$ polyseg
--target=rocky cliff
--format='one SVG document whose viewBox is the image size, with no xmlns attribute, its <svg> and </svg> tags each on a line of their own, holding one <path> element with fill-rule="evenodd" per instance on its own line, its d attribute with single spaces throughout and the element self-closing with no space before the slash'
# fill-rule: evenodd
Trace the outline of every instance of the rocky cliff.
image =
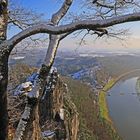
<svg viewBox="0 0 140 140">
<path fill-rule="evenodd" d="M 8 95 L 9 101 L 9 116 L 10 120 L 9 125 L 9 139 L 20 140 L 18 139 L 25 140 L 31 139 L 34 140 L 44 139 L 57 140 L 77 140 L 78 138 L 79 122 L 78 113 L 76 108 L 74 104 L 71 100 L 68 93 L 68 89 L 67 86 L 55 72 L 48 77 L 48 82 L 47 82 L 45 91 L 39 104 L 39 109 L 35 99 L 29 99 L 27 95 L 28 94 L 21 94 L 14 96 L 12 92 L 16 90 L 10 90 Z M 25 71 L 20 70 L 22 71 L 19 72 L 26 75 L 30 73 L 32 71 L 27 70 L 25 74 Z M 18 82 L 17 83 L 21 80 L 19 76 L 18 78 L 16 78 Z M 17 67 L 12 67 L 15 69 L 19 68 L 19 66 L 15 66 Z M 10 81 L 10 89 L 12 85 Z M 13 73 L 11 73 L 11 74 L 13 78 Z M 22 83 L 23 81 L 23 76 L 22 78 Z M 39 114 L 38 113 L 38 109 L 39 111 L 40 109 Z M 26 77 L 25 80 L 26 82 Z"/>
<path fill-rule="evenodd" d="M 101 140 L 114 140 L 114 136 L 117 136 L 112 133 L 112 128 L 111 130 L 110 125 L 103 122 L 100 117 L 100 111 L 97 91 L 94 90 L 92 86 L 88 84 L 81 81 L 75 80 L 70 79 L 72 78 L 58 76 L 57 73 L 50 74 L 47 79 L 47 84 L 40 101 L 37 107 L 37 98 L 31 99 L 27 97 L 28 93 L 31 89 L 26 86 L 31 83 L 34 84 L 34 79 L 36 79 L 36 74 L 29 75 L 35 71 L 36 73 L 36 69 L 30 68 L 26 65 L 22 66 L 18 64 L 19 65 L 13 66 L 10 71 L 9 86 L 9 92 L 8 97 L 9 101 L 8 105 L 9 115 L 9 140 L 26 140 L 38 140 L 42 139 L 47 140 Z M 22 86 L 23 86 L 24 90 L 18 86 L 18 91 L 20 88 L 21 92 L 18 92 L 14 86 L 19 84 L 25 82 Z M 102 73 L 99 72 L 97 75 L 97 80 L 102 83 L 102 77 L 103 79 Z M 16 91 L 15 95 L 13 93 Z"/>
<path fill-rule="evenodd" d="M 64 83 L 60 77 L 57 77 L 57 80 L 56 79 L 52 79 L 50 84 L 48 85 L 51 85 L 51 83 L 55 83 L 55 80 L 57 81 L 55 86 L 55 87 L 53 86 L 50 88 L 47 88 L 47 91 L 43 98 L 44 100 L 46 97 L 47 101 L 48 102 L 44 102 L 41 104 L 42 112 L 42 117 L 41 122 L 42 126 L 42 130 L 44 133 L 45 135 L 45 132 L 55 132 L 55 134 L 56 134 L 54 139 L 63 140 L 63 139 L 72 140 L 77 140 L 78 130 L 79 124 L 78 113 L 76 107 L 71 100 L 68 93 L 68 89 L 66 84 Z M 48 92 L 51 88 L 54 88 L 54 90 L 52 89 L 51 92 Z M 45 122 L 47 123 L 44 123 Z"/>
</svg>

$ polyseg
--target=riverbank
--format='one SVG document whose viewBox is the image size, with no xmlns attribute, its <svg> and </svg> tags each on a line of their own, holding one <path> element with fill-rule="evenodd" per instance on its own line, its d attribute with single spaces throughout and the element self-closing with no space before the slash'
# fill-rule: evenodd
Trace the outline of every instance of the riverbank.
<svg viewBox="0 0 140 140">
<path fill-rule="evenodd" d="M 110 130 L 113 136 L 115 133 L 115 137 L 116 135 L 117 137 L 115 140 L 118 138 L 119 139 L 121 138 L 118 136 L 112 121 L 109 115 L 109 111 L 106 99 L 106 92 L 110 89 L 122 78 L 123 78 L 128 75 L 131 74 L 138 72 L 140 72 L 140 69 L 138 69 L 128 72 L 125 73 L 120 75 L 120 76 L 115 78 L 111 78 L 109 81 L 99 93 L 99 116 L 102 122 L 105 123 L 106 123 L 106 125 L 110 127 Z"/>
<path fill-rule="evenodd" d="M 106 128 L 111 136 L 112 138 L 113 136 L 113 140 L 122 140 L 122 139 L 118 134 L 114 126 L 110 116 L 109 115 L 109 111 L 106 99 L 106 92 L 114 86 L 119 79 L 112 78 L 112 79 L 109 80 L 109 81 L 99 93 L 99 103 L 98 101 L 99 105 L 99 117 L 101 121 L 106 127 Z"/>
<path fill-rule="evenodd" d="M 99 105 L 100 113 L 100 117 L 108 121 L 108 122 L 112 123 L 112 122 L 109 116 L 109 112 L 106 100 L 106 92 L 112 87 L 114 87 L 112 86 L 116 83 L 116 79 L 113 78 L 110 80 L 109 81 L 99 93 Z"/>
<path fill-rule="evenodd" d="M 140 94 L 140 77 L 137 81 L 136 86 L 137 95 L 138 94 Z"/>
<path fill-rule="evenodd" d="M 99 103 L 100 113 L 100 117 L 103 118 L 109 122 L 112 123 L 111 118 L 109 116 L 109 112 L 106 100 L 106 92 L 114 86 L 119 80 L 127 75 L 132 74 L 136 72 L 140 72 L 140 69 L 135 69 L 135 70 L 128 72 L 125 73 L 120 75 L 121 76 L 119 76 L 115 78 L 111 78 L 109 81 L 99 93 Z"/>
<path fill-rule="evenodd" d="M 114 85 L 107 93 L 107 95 L 106 97 L 109 110 L 109 115 L 110 115 L 114 125 L 116 129 L 119 134 L 123 139 L 124 140 L 138 140 L 140 136 L 140 134 L 138 130 L 140 129 L 139 116 L 140 118 L 140 100 L 139 102 L 140 97 L 137 91 L 136 86 L 140 75 L 134 76 L 135 77 L 131 76 L 131 78 L 129 75 L 123 78 Z M 110 96 L 108 96 L 109 93 Z"/>
<path fill-rule="evenodd" d="M 69 88 L 70 94 L 72 100 L 76 106 L 79 113 L 79 118 L 80 122 L 79 129 L 79 139 L 82 140 L 120 140 L 119 136 L 117 134 L 111 127 L 110 123 L 104 119 L 101 120 L 99 116 L 99 104 L 97 100 L 95 99 L 97 98 L 96 94 L 92 88 L 92 87 L 80 81 L 71 79 L 72 78 L 66 77 L 63 80 L 66 82 Z"/>
</svg>

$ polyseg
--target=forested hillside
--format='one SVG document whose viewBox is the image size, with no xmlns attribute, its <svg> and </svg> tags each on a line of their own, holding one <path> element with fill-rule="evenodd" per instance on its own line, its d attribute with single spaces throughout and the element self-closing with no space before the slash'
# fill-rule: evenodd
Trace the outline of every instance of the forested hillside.
<svg viewBox="0 0 140 140">
<path fill-rule="evenodd" d="M 115 76 L 116 77 L 127 72 L 137 69 L 140 69 L 140 61 L 139 63 L 140 58 L 139 56 L 123 55 L 121 56 L 113 56 L 101 58 L 98 58 L 98 61 L 102 64 L 106 71 L 108 71 L 108 72 L 111 76 Z"/>
</svg>

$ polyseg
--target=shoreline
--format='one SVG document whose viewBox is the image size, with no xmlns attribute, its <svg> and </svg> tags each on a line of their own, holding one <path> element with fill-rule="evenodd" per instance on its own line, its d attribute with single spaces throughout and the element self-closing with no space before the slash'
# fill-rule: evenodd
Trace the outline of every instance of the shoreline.
<svg viewBox="0 0 140 140">
<path fill-rule="evenodd" d="M 114 134 L 118 135 L 118 139 L 119 138 L 121 137 L 119 136 L 112 120 L 109 114 L 109 109 L 106 98 L 107 94 L 106 94 L 108 90 L 109 90 L 121 79 L 126 76 L 130 74 L 133 74 L 135 72 L 140 72 L 140 69 L 136 69 L 129 72 L 125 72 L 127 73 L 122 74 L 116 78 L 115 77 L 110 79 L 106 84 L 100 92 L 99 90 L 99 96 L 98 100 L 99 108 L 99 115 L 100 119 L 106 121 L 104 122 L 108 124 L 106 125 L 109 125 L 112 132 L 112 134 Z"/>
<path fill-rule="evenodd" d="M 103 89 L 99 91 L 99 107 L 103 109 L 101 109 L 101 114 L 106 114 L 106 116 L 103 115 L 105 119 L 106 118 L 107 120 L 111 120 L 109 118 L 111 117 L 106 117 L 109 116 L 110 115 L 107 115 L 108 113 L 109 111 L 107 106 L 106 97 L 106 92 L 114 86 L 119 80 L 128 75 L 135 72 L 140 72 L 140 69 L 136 69 L 129 72 L 125 72 L 127 73 L 122 74 L 116 78 L 112 78 L 107 82 L 109 83 L 105 83 L 107 84 L 103 87 Z M 107 113 L 104 112 L 105 110 L 106 112 Z M 101 106 L 102 105 L 104 106 Z"/>
</svg>

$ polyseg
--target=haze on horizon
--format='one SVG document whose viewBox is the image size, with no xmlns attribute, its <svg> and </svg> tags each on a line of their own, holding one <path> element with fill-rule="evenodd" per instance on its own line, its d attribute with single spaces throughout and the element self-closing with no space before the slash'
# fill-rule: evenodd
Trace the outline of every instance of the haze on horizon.
<svg viewBox="0 0 140 140">
<path fill-rule="evenodd" d="M 81 51 L 86 51 L 84 50 L 91 51 L 121 51 L 136 52 L 140 52 L 140 20 L 139 22 L 127 23 L 120 25 L 114 26 L 116 29 L 116 27 L 119 29 L 129 29 L 129 33 L 131 34 L 126 37 L 124 37 L 124 41 L 118 39 L 105 37 L 101 38 L 97 38 L 93 36 L 90 36 L 86 37 L 86 44 L 79 45 L 79 44 L 81 37 L 81 36 L 74 38 L 73 36 L 69 36 L 60 43 L 60 47 L 59 50 L 72 51 L 76 51 L 74 50 Z M 19 0 L 18 3 L 22 6 L 28 9 L 32 9 L 34 11 L 38 13 L 43 13 L 44 15 L 43 19 L 48 19 L 52 16 L 50 15 L 55 12 L 60 5 L 62 1 L 58 1 L 54 0 L 50 1 L 51 0 L 42 0 L 42 2 L 38 1 L 40 0 L 33 1 L 35 0 L 29 0 L 31 1 L 26 0 L 22 1 L 23 0 Z M 73 11 L 77 12 L 76 11 L 80 10 L 80 6 L 77 4 L 79 4 L 80 1 L 79 0 L 75 0 L 75 2 L 71 8 L 70 10 L 73 12 Z M 10 36 L 18 32 L 18 30 L 14 28 L 15 29 L 12 29 L 9 35 Z M 78 10 L 77 8 L 76 10 L 77 5 L 79 6 Z M 12 0 L 15 1 L 17 0 Z"/>
</svg>

